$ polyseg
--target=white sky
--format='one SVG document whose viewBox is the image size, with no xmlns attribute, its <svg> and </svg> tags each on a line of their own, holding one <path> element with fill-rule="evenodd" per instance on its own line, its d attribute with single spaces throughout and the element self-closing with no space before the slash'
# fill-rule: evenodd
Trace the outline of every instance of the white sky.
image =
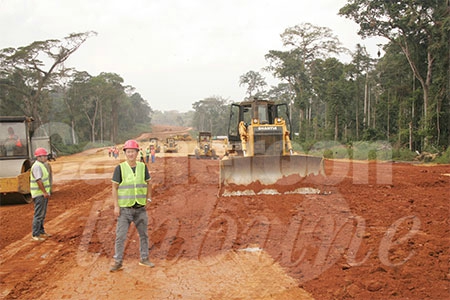
<svg viewBox="0 0 450 300">
<path fill-rule="evenodd" d="M 0 0 L 0 48 L 26 46 L 37 40 L 62 39 L 72 33 L 95 31 L 99 34 L 90 38 L 71 56 L 66 65 L 95 76 L 103 72 L 118 73 L 124 80 L 124 84 L 133 86 L 154 110 L 171 110 L 186 111 L 192 109 L 192 103 L 211 96 L 218 96 L 235 101 L 241 101 L 245 96 L 246 86 L 239 87 L 239 77 L 251 70 L 261 72 L 270 86 L 279 83 L 260 69 L 268 65 L 263 56 L 271 50 L 283 50 L 280 35 L 286 28 L 308 22 L 318 26 L 330 28 L 344 46 L 354 51 L 357 43 L 365 45 L 370 55 L 374 58 L 378 49 L 377 44 L 384 41 L 380 39 L 361 40 L 357 34 L 357 25 L 352 21 L 336 15 L 340 8 L 346 4 L 345 0 L 190 0 Z"/>
</svg>

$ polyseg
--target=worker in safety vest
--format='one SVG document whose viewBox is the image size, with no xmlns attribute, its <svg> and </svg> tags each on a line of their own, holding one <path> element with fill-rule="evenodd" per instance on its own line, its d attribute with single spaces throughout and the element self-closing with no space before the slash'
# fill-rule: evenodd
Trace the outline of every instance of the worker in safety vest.
<svg viewBox="0 0 450 300">
<path fill-rule="evenodd" d="M 34 153 L 36 160 L 34 164 L 32 165 L 30 175 L 30 187 L 31 195 L 34 201 L 34 216 L 32 226 L 32 239 L 35 241 L 43 241 L 45 238 L 50 237 L 50 234 L 46 233 L 44 229 L 44 223 L 46 215 L 48 202 L 51 192 L 52 175 L 50 168 L 46 166 L 48 158 L 48 154 L 45 148 L 37 148 Z"/>
<path fill-rule="evenodd" d="M 123 149 L 127 160 L 118 165 L 114 171 L 112 181 L 112 196 L 114 204 L 114 213 L 117 218 L 117 223 L 115 245 L 114 264 L 109 271 L 114 272 L 122 269 L 122 265 L 126 238 L 129 227 L 132 221 L 134 223 L 140 238 L 140 260 L 139 265 L 150 267 L 154 267 L 154 264 L 149 261 L 148 222 L 148 218 L 146 208 L 146 202 L 151 203 L 151 192 L 150 175 L 146 164 L 136 160 L 140 150 L 138 143 L 134 140 L 129 140 L 125 142 Z"/>
<path fill-rule="evenodd" d="M 14 130 L 12 127 L 8 127 L 8 136 L 5 141 L 4 144 L 7 152 L 6 155 L 8 156 L 12 156 L 16 154 L 15 151 L 15 150 L 20 148 L 23 147 L 19 137 L 15 134 Z"/>
</svg>

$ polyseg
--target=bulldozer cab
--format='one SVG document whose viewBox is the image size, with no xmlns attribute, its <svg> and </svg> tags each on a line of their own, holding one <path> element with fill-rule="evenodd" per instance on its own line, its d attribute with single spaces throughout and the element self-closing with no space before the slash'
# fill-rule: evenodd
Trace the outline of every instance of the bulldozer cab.
<svg viewBox="0 0 450 300">
<path fill-rule="evenodd" d="M 201 143 L 209 143 L 211 140 L 211 133 L 209 132 L 199 132 L 198 142 Z"/>
<path fill-rule="evenodd" d="M 166 142 L 168 145 L 168 147 L 174 147 L 176 146 L 175 139 L 173 138 L 167 138 L 167 142 Z"/>
<path fill-rule="evenodd" d="M 31 150 L 31 146 L 28 142 L 30 139 L 29 135 L 31 118 L 26 117 L 1 117 L 0 122 L 0 160 L 28 159 L 32 156 L 30 152 Z"/>
<path fill-rule="evenodd" d="M 199 132 L 198 141 L 198 146 L 197 146 L 202 154 L 203 155 L 211 155 L 210 153 L 212 149 L 212 145 L 211 132 Z"/>
<path fill-rule="evenodd" d="M 197 141 L 197 145 L 195 149 L 195 153 L 193 154 L 189 154 L 188 157 L 194 157 L 198 159 L 217 159 L 217 157 L 215 149 L 213 149 L 212 140 L 212 136 L 211 132 L 201 131 L 198 135 Z"/>
<path fill-rule="evenodd" d="M 286 103 L 280 103 L 276 104 L 274 101 L 260 100 L 249 100 L 249 101 L 231 104 L 230 116 L 228 130 L 228 140 L 230 149 L 228 150 L 231 152 L 237 152 L 239 155 L 241 151 L 241 140 L 239 130 L 239 123 L 244 122 L 245 126 L 262 125 L 275 124 L 278 118 L 282 118 L 285 123 L 286 129 L 289 133 L 289 138 L 292 139 L 291 125 L 290 120 L 289 109 Z"/>
<path fill-rule="evenodd" d="M 17 117 L 13 116 L 0 116 L 0 162 L 2 167 L 0 169 L 0 204 L 11 203 L 31 203 L 30 186 L 30 179 L 29 171 L 32 165 L 32 154 L 30 132 L 31 134 L 31 122 L 34 120 L 30 117 L 22 116 Z"/>
</svg>

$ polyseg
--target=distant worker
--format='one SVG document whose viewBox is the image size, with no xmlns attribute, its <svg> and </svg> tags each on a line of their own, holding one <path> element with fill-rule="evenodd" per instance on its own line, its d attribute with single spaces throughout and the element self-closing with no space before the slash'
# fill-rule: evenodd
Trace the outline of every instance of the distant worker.
<svg viewBox="0 0 450 300">
<path fill-rule="evenodd" d="M 151 162 L 154 163 L 156 158 L 156 151 L 154 146 L 151 146 L 151 151 L 150 149 L 151 155 Z"/>
<path fill-rule="evenodd" d="M 146 208 L 146 203 L 151 201 L 151 192 L 150 175 L 146 164 L 141 162 L 136 161 L 140 149 L 138 143 L 134 140 L 127 140 L 123 147 L 127 161 L 121 163 L 115 168 L 112 179 L 112 196 L 114 204 L 114 213 L 117 218 L 117 223 L 115 245 L 114 264 L 109 271 L 114 272 L 122 269 L 125 244 L 129 227 L 132 221 L 134 223 L 139 235 L 140 241 L 140 260 L 139 265 L 150 267 L 154 267 L 153 263 L 149 261 L 148 222 L 148 218 Z"/>
<path fill-rule="evenodd" d="M 34 216 L 32 226 L 32 239 L 35 241 L 43 241 L 45 238 L 50 237 L 50 234 L 46 233 L 44 229 L 44 223 L 47 211 L 48 200 L 51 194 L 52 176 L 50 167 L 46 166 L 48 158 L 48 154 L 45 148 L 37 148 L 34 153 L 36 160 L 31 169 L 30 176 L 30 185 L 31 195 L 34 201 Z"/>
<path fill-rule="evenodd" d="M 150 155 L 151 149 L 150 151 L 150 146 L 146 148 L 146 163 L 148 164 L 150 159 Z"/>
<path fill-rule="evenodd" d="M 15 133 L 13 128 L 12 127 L 8 127 L 8 136 L 5 141 L 6 155 L 9 156 L 13 156 L 16 148 L 17 147 L 21 148 L 22 146 L 22 144 L 19 137 Z"/>
<path fill-rule="evenodd" d="M 140 162 L 144 162 L 144 153 L 141 147 L 139 150 Z"/>
</svg>

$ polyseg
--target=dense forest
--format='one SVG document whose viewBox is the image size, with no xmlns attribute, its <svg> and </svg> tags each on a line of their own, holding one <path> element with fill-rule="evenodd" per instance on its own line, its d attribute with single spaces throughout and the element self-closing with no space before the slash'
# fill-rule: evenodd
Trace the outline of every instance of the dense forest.
<svg viewBox="0 0 450 300">
<path fill-rule="evenodd" d="M 450 144 L 450 16 L 450 5 L 446 0 L 418 1 L 349 0 L 339 11 L 340 15 L 357 23 L 360 37 L 384 37 L 387 41 L 376 57 L 370 57 L 364 46 L 357 44 L 354 49 L 345 49 L 331 29 L 306 23 L 287 28 L 280 35 L 284 48 L 269 50 L 265 56 L 267 64 L 258 71 L 250 70 L 246 73 L 236 75 L 236 83 L 247 88 L 246 98 L 255 97 L 290 103 L 292 130 L 299 145 L 313 145 L 320 141 L 333 141 L 342 145 L 351 145 L 360 141 L 384 141 L 399 151 L 404 149 L 412 153 L 427 151 L 444 153 Z M 71 129 L 70 137 L 59 137 L 60 148 L 70 145 L 102 142 L 117 143 L 143 132 L 151 131 L 151 122 L 193 127 L 194 131 L 210 131 L 215 135 L 226 135 L 230 101 L 219 95 L 209 96 L 192 103 L 192 111 L 186 113 L 153 111 L 150 104 L 158 99 L 145 99 L 131 86 L 125 86 L 120 74 L 106 73 L 95 75 L 65 67 L 64 62 L 96 32 L 73 33 L 61 40 L 52 39 L 34 42 L 25 47 L 0 49 L 0 115 L 26 115 L 34 117 L 36 127 L 63 123 Z M 281 82 L 276 86 L 267 86 L 263 73 L 269 73 Z M 340 59 L 343 53 L 351 54 L 351 61 L 344 63 Z"/>
</svg>

